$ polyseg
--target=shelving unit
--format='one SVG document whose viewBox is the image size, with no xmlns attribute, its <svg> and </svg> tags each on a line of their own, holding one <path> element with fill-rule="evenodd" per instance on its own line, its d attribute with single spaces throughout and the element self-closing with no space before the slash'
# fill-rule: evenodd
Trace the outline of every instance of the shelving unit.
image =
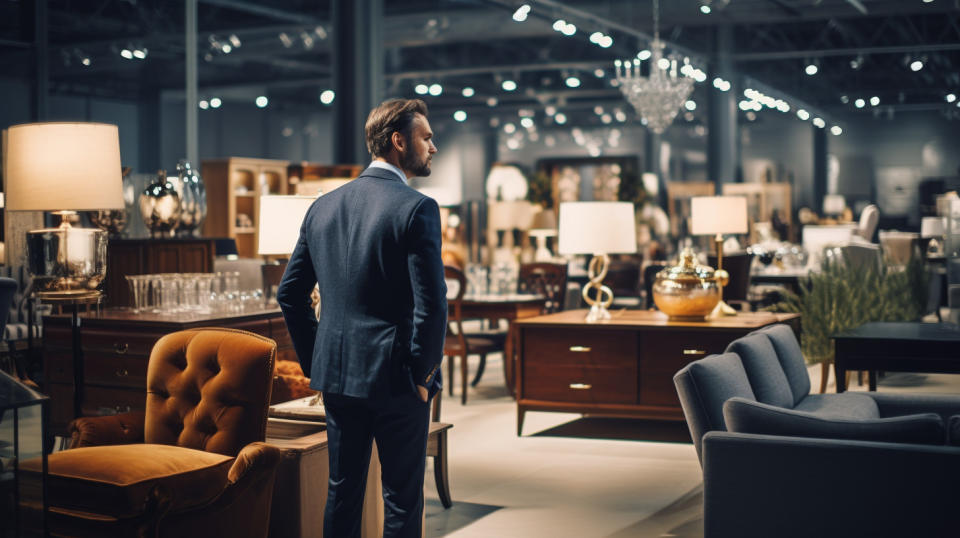
<svg viewBox="0 0 960 538">
<path fill-rule="evenodd" d="M 207 187 L 208 213 L 203 233 L 210 237 L 230 237 L 235 239 L 239 257 L 256 257 L 259 239 L 258 232 L 259 199 L 261 195 L 288 194 L 287 168 L 289 161 L 281 160 L 230 157 L 226 159 L 203 161 L 201 173 Z"/>
</svg>

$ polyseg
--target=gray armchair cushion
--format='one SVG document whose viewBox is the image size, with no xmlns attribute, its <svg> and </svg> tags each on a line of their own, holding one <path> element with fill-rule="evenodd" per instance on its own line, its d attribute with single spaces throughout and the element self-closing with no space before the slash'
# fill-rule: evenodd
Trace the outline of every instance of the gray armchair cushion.
<svg viewBox="0 0 960 538">
<path fill-rule="evenodd" d="M 873 419 L 844 419 L 820 416 L 810 413 L 772 406 L 742 398 L 733 398 L 724 403 L 723 410 L 728 430 L 733 432 L 784 436 L 918 444 L 943 445 L 945 440 L 944 423 L 938 414 L 930 413 Z"/>
<path fill-rule="evenodd" d="M 931 411 L 927 409 L 883 415 L 879 413 L 877 405 L 871 397 L 864 393 L 845 392 L 838 394 L 814 394 L 807 396 L 793 410 L 811 413 L 824 418 L 855 419 L 869 419 L 880 418 L 884 416 L 905 415 Z"/>
<path fill-rule="evenodd" d="M 756 332 L 766 335 L 770 340 L 774 348 L 781 366 L 786 376 L 792 391 L 795 405 L 808 395 L 810 391 L 810 379 L 802 353 L 800 345 L 793 331 L 787 324 L 777 324 L 760 329 Z"/>
<path fill-rule="evenodd" d="M 702 436 L 709 431 L 726 429 L 722 409 L 723 402 L 732 397 L 737 396 L 753 399 L 754 395 L 739 357 L 731 352 L 719 355 L 712 355 L 689 364 L 675 374 L 674 381 L 693 440 L 699 456 Z"/>
<path fill-rule="evenodd" d="M 789 383 L 772 344 L 769 338 L 761 334 L 753 333 L 733 341 L 726 349 L 727 353 L 733 352 L 740 356 L 745 371 L 757 401 L 784 408 L 792 408 L 794 404 L 794 397 Z"/>
</svg>

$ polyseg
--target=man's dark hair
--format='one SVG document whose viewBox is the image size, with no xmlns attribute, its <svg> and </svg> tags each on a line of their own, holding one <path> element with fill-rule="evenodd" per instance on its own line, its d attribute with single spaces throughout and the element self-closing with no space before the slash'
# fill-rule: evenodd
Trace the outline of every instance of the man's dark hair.
<svg viewBox="0 0 960 538">
<path fill-rule="evenodd" d="M 400 132 L 408 141 L 412 123 L 416 114 L 420 114 L 426 117 L 428 112 L 426 103 L 419 99 L 401 99 L 397 98 L 385 101 L 371 111 L 365 124 L 366 146 L 373 158 L 384 157 L 389 153 L 391 146 L 391 137 L 394 132 Z"/>
</svg>

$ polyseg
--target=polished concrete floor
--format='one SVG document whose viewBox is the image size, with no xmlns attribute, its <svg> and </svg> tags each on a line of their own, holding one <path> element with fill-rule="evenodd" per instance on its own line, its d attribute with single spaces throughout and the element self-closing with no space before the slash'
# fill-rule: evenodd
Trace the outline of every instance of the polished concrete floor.
<svg viewBox="0 0 960 538">
<path fill-rule="evenodd" d="M 460 405 L 458 390 L 455 397 L 443 399 L 442 421 L 455 424 L 450 433 L 449 470 L 454 507 L 444 511 L 437 497 L 430 467 L 427 474 L 426 536 L 467 538 L 553 537 L 602 538 L 663 537 L 702 537 L 702 480 L 700 467 L 685 425 L 650 421 L 584 418 L 573 414 L 529 412 L 526 417 L 523 437 L 516 436 L 516 405 L 503 387 L 502 365 L 498 355 L 488 357 L 487 372 L 477 387 L 468 389 L 468 405 Z M 960 376 L 890 373 L 881 378 L 879 390 L 960 393 Z M 813 390 L 819 390 L 820 366 L 809 367 Z M 827 392 L 836 391 L 831 373 Z M 851 390 L 867 390 L 852 380 Z M 478 359 L 470 358 L 474 368 Z"/>
</svg>

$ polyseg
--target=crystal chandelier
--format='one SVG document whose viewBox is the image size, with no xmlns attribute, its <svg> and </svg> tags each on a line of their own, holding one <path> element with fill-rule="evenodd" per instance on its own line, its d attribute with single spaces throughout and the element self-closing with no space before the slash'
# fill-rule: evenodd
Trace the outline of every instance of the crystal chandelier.
<svg viewBox="0 0 960 538">
<path fill-rule="evenodd" d="M 658 25 L 659 21 L 658 0 L 653 1 L 654 28 L 654 39 L 651 45 L 649 77 L 640 76 L 640 57 L 623 62 L 619 59 L 615 61 L 616 75 L 621 91 L 649 128 L 660 135 L 672 123 L 680 108 L 687 100 L 692 92 L 694 80 L 687 77 L 678 77 L 676 60 L 670 61 L 663 58 L 663 44 L 659 39 Z"/>
</svg>

